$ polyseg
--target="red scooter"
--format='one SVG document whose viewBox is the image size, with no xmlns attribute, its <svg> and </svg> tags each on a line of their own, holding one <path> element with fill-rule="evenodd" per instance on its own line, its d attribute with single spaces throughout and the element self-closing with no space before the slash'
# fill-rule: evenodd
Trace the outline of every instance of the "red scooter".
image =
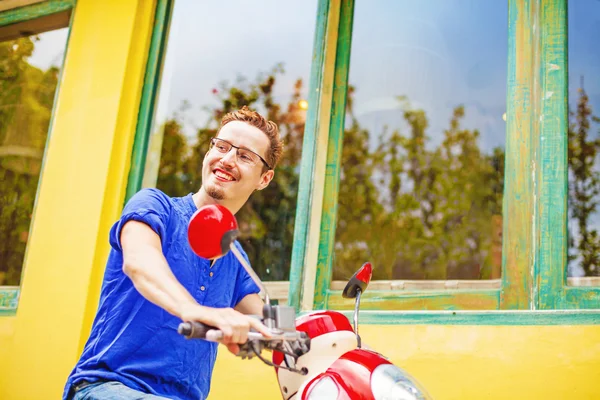
<svg viewBox="0 0 600 400">
<path fill-rule="evenodd" d="M 322 399 L 343 400 L 401 400 L 432 399 L 421 385 L 404 371 L 391 363 L 382 355 L 362 347 L 357 327 L 360 298 L 370 282 L 372 271 L 371 263 L 364 263 L 349 281 L 343 292 L 343 297 L 355 299 L 354 328 L 343 314 L 333 311 L 317 311 L 297 317 L 294 307 L 270 304 L 268 293 L 259 278 L 233 243 L 238 235 L 237 221 L 231 212 L 221 205 L 204 206 L 193 215 L 188 228 L 188 240 L 193 251 L 202 258 L 213 259 L 232 251 L 266 296 L 261 321 L 270 329 L 272 336 L 268 338 L 257 332 L 249 332 L 248 341 L 240 347 L 239 357 L 251 359 L 255 356 L 268 365 L 275 367 L 283 400 L 318 400 Z M 215 328 L 196 322 L 182 322 L 179 327 L 179 333 L 189 339 L 196 338 L 217 342 L 221 340 L 223 334 Z M 265 359 L 262 355 L 263 350 L 273 351 L 272 361 Z"/>
</svg>

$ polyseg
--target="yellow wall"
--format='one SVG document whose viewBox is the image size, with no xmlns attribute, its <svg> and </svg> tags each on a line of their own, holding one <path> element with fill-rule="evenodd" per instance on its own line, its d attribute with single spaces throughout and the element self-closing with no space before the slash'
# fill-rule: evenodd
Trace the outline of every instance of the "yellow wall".
<svg viewBox="0 0 600 400">
<path fill-rule="evenodd" d="M 14 335 L 15 316 L 5 317 L 0 316 L 0 389 L 2 386 L 2 378 L 8 370 L 9 366 L 7 361 L 12 347 L 12 343 Z"/>
<path fill-rule="evenodd" d="M 436 400 L 457 399 L 600 399 L 600 325 L 590 326 L 465 326 L 419 325 L 385 326 L 366 325 L 360 327 L 361 336 L 368 345 L 389 357 L 392 362 L 405 369 L 422 383 Z M 280 399 L 278 388 L 273 370 L 257 361 L 240 360 L 222 350 L 216 364 L 211 399 Z"/>
<path fill-rule="evenodd" d="M 45 160 L 25 263 L 19 305 L 16 317 L 0 317 L 0 399 L 59 399 L 66 377 L 72 368 L 87 337 L 97 304 L 98 292 L 108 250 L 108 231 L 122 208 L 152 25 L 155 0 L 78 0 L 75 12 Z"/>
</svg>

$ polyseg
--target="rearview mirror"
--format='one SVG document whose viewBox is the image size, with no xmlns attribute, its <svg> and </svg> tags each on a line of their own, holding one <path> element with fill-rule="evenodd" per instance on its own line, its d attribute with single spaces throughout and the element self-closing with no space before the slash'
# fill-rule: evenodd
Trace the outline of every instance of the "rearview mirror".
<svg viewBox="0 0 600 400">
<path fill-rule="evenodd" d="M 266 289 L 258 276 L 244 257 L 240 251 L 236 247 L 234 243 L 239 234 L 237 221 L 234 215 L 225 207 L 221 205 L 207 205 L 200 208 L 192 217 L 188 225 L 188 241 L 193 252 L 200 257 L 211 260 L 221 257 L 231 251 L 249 275 L 265 295 L 265 304 L 270 305 L 270 299 Z"/>
<path fill-rule="evenodd" d="M 239 234 L 237 222 L 232 213 L 226 207 L 219 205 L 209 205 L 199 208 L 191 218 L 188 226 L 188 241 L 195 254 L 203 258 L 211 260 L 223 256 L 230 250 L 230 246 L 235 240 Z"/>
<path fill-rule="evenodd" d="M 372 274 L 372 266 L 370 262 L 365 262 L 361 267 L 350 279 L 347 284 L 343 291 L 342 296 L 346 298 L 352 299 L 357 297 L 359 290 L 363 294 L 367 287 L 370 282 Z"/>
</svg>

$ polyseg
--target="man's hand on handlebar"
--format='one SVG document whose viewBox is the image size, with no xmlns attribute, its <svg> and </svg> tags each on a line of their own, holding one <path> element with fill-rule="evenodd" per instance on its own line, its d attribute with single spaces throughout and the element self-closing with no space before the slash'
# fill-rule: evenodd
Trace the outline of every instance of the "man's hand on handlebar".
<svg viewBox="0 0 600 400">
<path fill-rule="evenodd" d="M 193 321 L 197 321 L 213 327 L 219 330 L 223 333 L 223 338 L 221 341 L 235 356 L 240 352 L 239 344 L 247 343 L 248 337 L 248 332 L 252 328 L 267 337 L 271 337 L 270 330 L 257 319 L 234 310 L 230 308 L 215 308 L 207 307 L 196 304 L 184 308 L 179 316 L 184 322 Z"/>
</svg>

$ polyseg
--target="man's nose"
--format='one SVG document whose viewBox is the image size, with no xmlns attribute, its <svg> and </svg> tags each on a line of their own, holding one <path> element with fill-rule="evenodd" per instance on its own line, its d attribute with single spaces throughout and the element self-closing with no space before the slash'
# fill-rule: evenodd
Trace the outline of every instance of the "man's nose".
<svg viewBox="0 0 600 400">
<path fill-rule="evenodd" d="M 236 149 L 232 147 L 226 154 L 225 153 L 221 159 L 221 162 L 225 165 L 234 165 L 236 161 L 237 154 L 237 149 Z"/>
</svg>

